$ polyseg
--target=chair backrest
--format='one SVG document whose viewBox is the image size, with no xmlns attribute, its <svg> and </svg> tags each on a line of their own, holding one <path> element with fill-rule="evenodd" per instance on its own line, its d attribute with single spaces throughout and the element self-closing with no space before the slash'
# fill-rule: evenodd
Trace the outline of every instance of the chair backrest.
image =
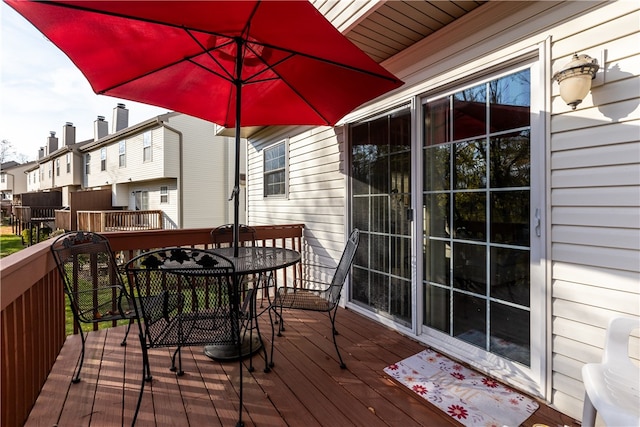
<svg viewBox="0 0 640 427">
<path fill-rule="evenodd" d="M 215 248 L 230 247 L 233 243 L 233 224 L 226 224 L 215 228 L 210 233 L 212 242 Z M 256 229 L 250 226 L 241 224 L 238 226 L 239 230 L 239 246 L 255 246 L 256 236 Z"/>
<path fill-rule="evenodd" d="M 107 320 L 120 312 L 122 299 L 126 292 L 121 276 L 108 240 L 104 236 L 91 232 L 75 231 L 64 234 L 56 239 L 51 245 L 51 249 L 73 309 L 78 321 L 86 323 L 98 322 L 102 320 Z"/>
<path fill-rule="evenodd" d="M 634 339 L 630 334 L 635 330 L 640 328 L 640 318 L 618 317 L 610 320 L 606 333 L 603 361 L 604 364 L 609 364 L 623 372 L 627 372 L 630 374 L 633 372 L 638 373 L 639 369 L 637 365 L 630 359 L 629 355 L 630 339 Z"/>
<path fill-rule="evenodd" d="M 235 343 L 239 334 L 237 328 L 238 299 L 237 290 L 234 285 L 235 275 L 234 266 L 230 260 L 211 251 L 188 248 L 173 247 L 155 250 L 139 255 L 128 262 L 125 267 L 128 276 L 132 294 L 136 296 L 135 300 L 138 316 L 144 320 L 145 334 L 151 347 L 195 345 L 216 342 Z"/>
<path fill-rule="evenodd" d="M 342 288 L 349 273 L 359 244 L 359 229 L 354 229 L 351 233 L 347 241 L 346 245 L 331 282 L 331 285 L 328 291 L 328 299 L 331 303 L 336 304 L 339 302 L 340 295 Z"/>
</svg>

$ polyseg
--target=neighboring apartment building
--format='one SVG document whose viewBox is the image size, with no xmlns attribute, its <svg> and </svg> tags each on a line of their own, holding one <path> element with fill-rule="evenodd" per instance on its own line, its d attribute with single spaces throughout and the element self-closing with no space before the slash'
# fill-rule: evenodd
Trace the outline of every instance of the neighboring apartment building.
<svg viewBox="0 0 640 427">
<path fill-rule="evenodd" d="M 211 227 L 230 222 L 232 218 L 232 206 L 227 201 L 233 182 L 233 170 L 229 166 L 234 155 L 233 138 L 216 135 L 217 126 L 209 122 L 179 113 L 168 113 L 131 126 L 123 126 L 114 133 L 83 145 L 79 150 L 82 155 L 83 188 L 92 189 L 111 188 L 114 208 L 133 210 L 162 210 L 165 215 L 165 228 L 188 228 Z M 123 113 L 117 107 L 113 117 Z M 244 202 L 240 216 L 244 221 Z"/>
<path fill-rule="evenodd" d="M 345 306 L 541 398 L 572 417 L 580 420 L 584 395 L 580 369 L 585 363 L 600 361 L 606 325 L 612 316 L 640 316 L 640 10 L 637 2 L 547 2 L 465 2 L 465 11 L 457 1 L 313 2 L 347 36 L 406 84 L 350 113 L 337 127 L 269 129 L 248 138 L 248 224 L 305 223 L 305 260 L 335 265 L 350 229 L 357 226 L 363 232 L 353 274 L 343 295 Z M 570 61 L 574 53 L 591 55 L 601 64 L 590 93 L 574 111 L 564 103 L 552 75 Z M 281 183 L 276 189 L 265 188 L 266 176 L 277 172 Z M 271 170 L 265 158 L 282 157 L 281 170 Z"/>
<path fill-rule="evenodd" d="M 27 191 L 27 177 L 26 172 L 35 165 L 35 162 L 29 162 L 21 164 L 14 161 L 11 161 L 0 164 L 0 200 L 4 203 L 6 202 L 10 203 L 14 195 L 22 193 Z"/>
<path fill-rule="evenodd" d="M 218 135 L 219 127 L 209 122 L 179 113 L 167 113 L 132 126 L 128 126 L 128 111 L 123 103 L 114 107 L 111 134 L 103 115 L 94 122 L 94 139 L 75 143 L 76 130 L 71 122 L 63 126 L 63 140 L 60 148 L 54 131 L 48 138 L 46 146 L 41 148 L 36 165 L 28 169 L 26 180 L 28 191 L 42 191 L 57 190 L 62 192 L 63 206 L 69 206 L 69 193 L 109 188 L 112 192 L 112 209 L 135 210 L 163 210 L 165 228 L 189 228 L 212 227 L 233 221 L 233 207 L 227 200 L 233 184 L 232 165 L 234 145 L 233 138 Z M 244 188 L 241 188 L 242 201 L 240 216 L 244 222 Z"/>
<path fill-rule="evenodd" d="M 28 191 L 48 191 L 52 190 L 61 191 L 63 206 L 69 206 L 69 194 L 82 189 L 82 157 L 78 149 L 91 141 L 76 142 L 76 129 L 72 122 L 67 122 L 63 127 L 61 145 L 55 132 L 51 131 L 45 146 L 40 148 L 36 162 L 38 167 L 29 170 L 27 179 Z"/>
</svg>

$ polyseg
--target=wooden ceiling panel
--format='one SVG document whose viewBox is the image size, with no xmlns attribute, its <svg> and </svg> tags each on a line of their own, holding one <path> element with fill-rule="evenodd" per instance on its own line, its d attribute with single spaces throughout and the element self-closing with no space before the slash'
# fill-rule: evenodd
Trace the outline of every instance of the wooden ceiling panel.
<svg viewBox="0 0 640 427">
<path fill-rule="evenodd" d="M 345 35 L 351 40 L 362 50 L 375 60 L 381 62 L 389 58 L 487 2 L 483 0 L 474 1 L 462 0 L 439 1 L 415 0 L 364 1 L 360 0 L 310 0 L 337 27 L 344 27 Z"/>
</svg>

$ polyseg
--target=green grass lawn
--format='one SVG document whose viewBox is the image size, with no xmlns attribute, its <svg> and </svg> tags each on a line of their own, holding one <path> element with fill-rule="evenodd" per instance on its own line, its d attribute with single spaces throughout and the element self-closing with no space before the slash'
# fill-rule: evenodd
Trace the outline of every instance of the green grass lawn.
<svg viewBox="0 0 640 427">
<path fill-rule="evenodd" d="M 23 249 L 22 238 L 19 236 L 8 234 L 0 234 L 0 258 L 5 257 L 11 254 L 19 251 Z"/>
</svg>

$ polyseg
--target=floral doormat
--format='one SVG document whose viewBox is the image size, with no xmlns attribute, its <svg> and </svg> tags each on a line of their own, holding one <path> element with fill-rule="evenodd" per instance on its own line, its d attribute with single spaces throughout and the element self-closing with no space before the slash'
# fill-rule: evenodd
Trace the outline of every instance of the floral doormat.
<svg viewBox="0 0 640 427">
<path fill-rule="evenodd" d="M 518 426 L 530 416 L 539 406 L 535 401 L 477 372 L 467 368 L 432 350 L 427 349 L 415 355 L 384 368 L 386 373 L 450 416 L 466 426 L 473 427 L 483 426 L 512 427 Z"/>
</svg>

